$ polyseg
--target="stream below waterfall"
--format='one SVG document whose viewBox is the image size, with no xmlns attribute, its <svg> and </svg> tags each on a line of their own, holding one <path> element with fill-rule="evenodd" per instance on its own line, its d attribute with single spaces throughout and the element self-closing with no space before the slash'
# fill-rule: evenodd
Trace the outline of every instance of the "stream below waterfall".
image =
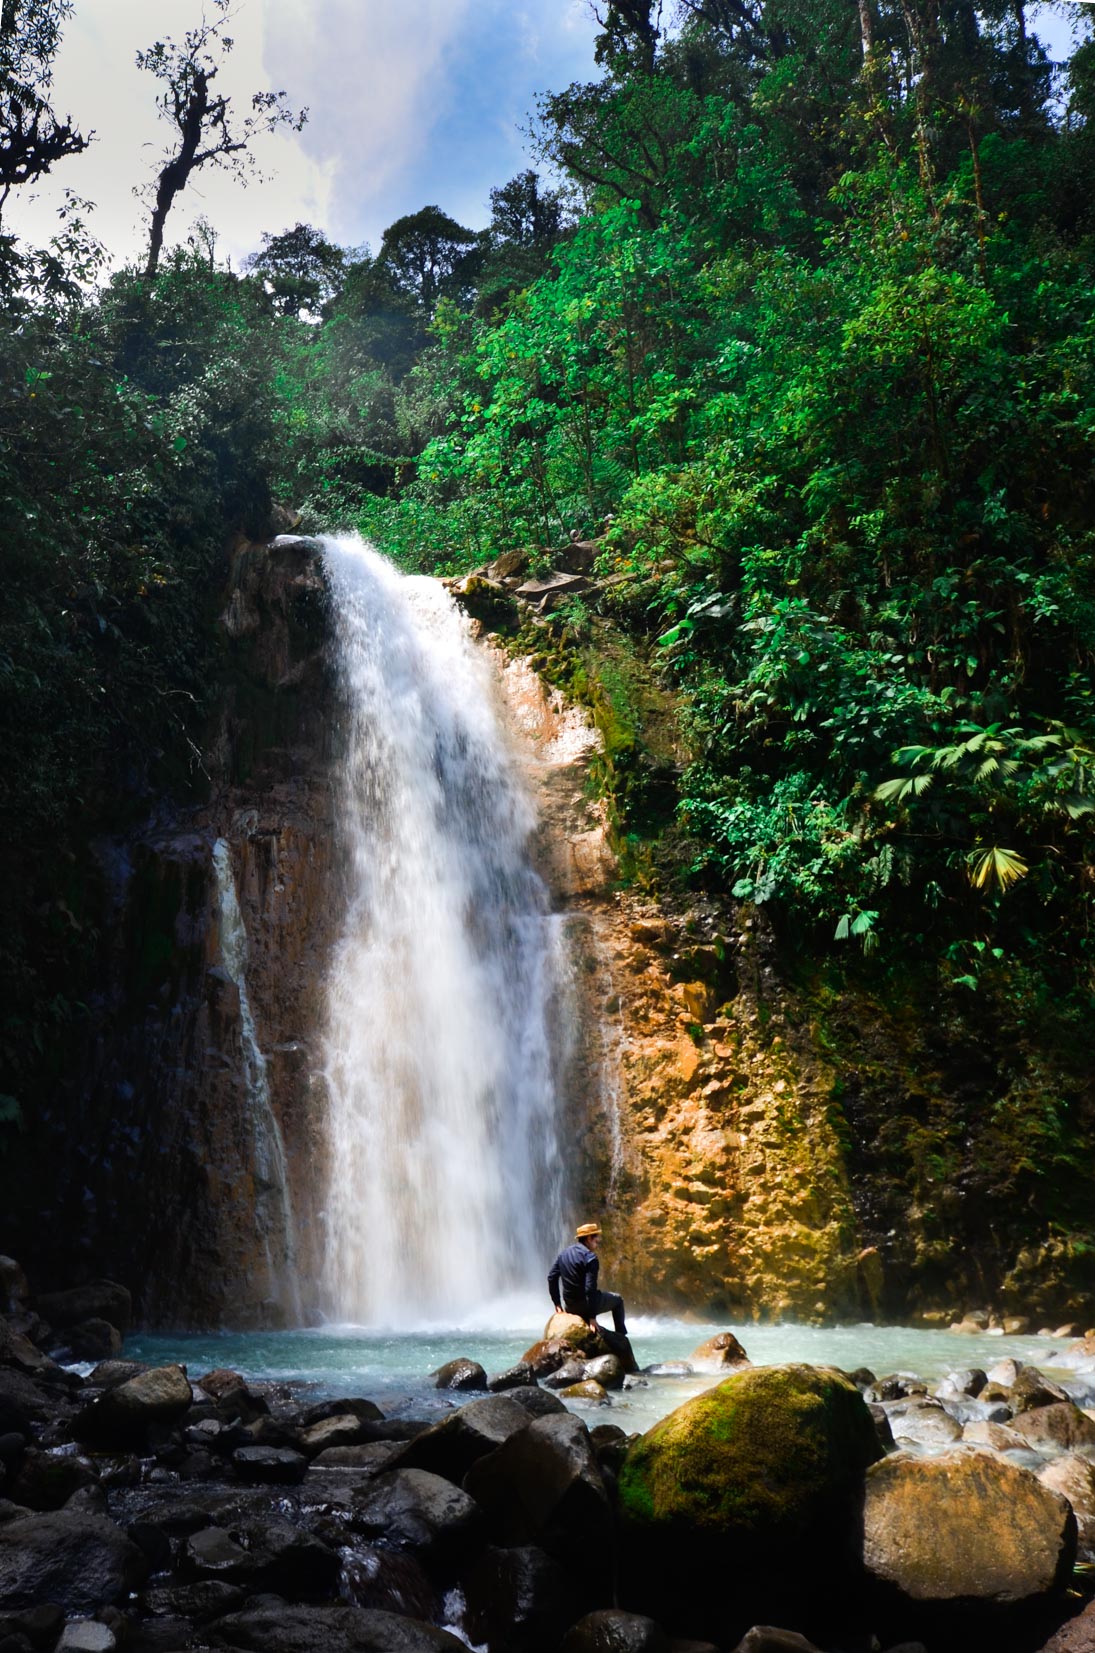
<svg viewBox="0 0 1095 1653">
<path fill-rule="evenodd" d="M 126 1340 L 126 1357 L 153 1362 L 183 1362 L 195 1378 L 208 1369 L 230 1367 L 250 1379 L 291 1383 L 320 1398 L 355 1395 L 375 1399 L 387 1413 L 420 1417 L 475 1397 L 436 1391 L 427 1384 L 428 1374 L 456 1356 L 476 1360 L 491 1374 L 508 1369 L 541 1334 L 544 1321 L 531 1319 L 500 1329 L 425 1328 L 415 1332 L 383 1332 L 350 1325 L 335 1325 L 284 1332 L 138 1335 Z M 629 1321 L 632 1344 L 641 1367 L 686 1359 L 692 1350 L 718 1331 L 733 1330 L 756 1365 L 794 1361 L 834 1365 L 850 1372 L 867 1365 L 877 1376 L 897 1371 L 916 1374 L 930 1384 L 952 1370 L 974 1366 L 988 1367 L 1008 1356 L 1048 1369 L 1066 1344 L 1051 1338 L 975 1336 L 867 1324 L 826 1328 L 798 1325 L 720 1325 L 631 1315 Z M 610 1406 L 574 1406 L 591 1422 L 614 1422 L 629 1432 L 646 1430 L 663 1415 L 719 1379 L 698 1375 L 676 1378 L 650 1377 L 647 1386 L 612 1395 Z"/>
</svg>

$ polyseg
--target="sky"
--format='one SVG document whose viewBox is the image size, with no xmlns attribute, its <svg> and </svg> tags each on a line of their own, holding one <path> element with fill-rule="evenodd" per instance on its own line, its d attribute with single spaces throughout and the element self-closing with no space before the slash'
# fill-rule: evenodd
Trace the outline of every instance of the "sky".
<svg viewBox="0 0 1095 1653">
<path fill-rule="evenodd" d="M 292 107 L 310 109 L 303 132 L 264 137 L 254 151 L 267 180 L 247 186 L 208 166 L 194 176 L 168 220 L 168 242 L 182 240 L 196 216 L 206 216 L 217 232 L 217 257 L 238 262 L 260 246 L 263 232 L 276 233 L 301 221 L 314 224 L 342 246 L 377 245 L 387 224 L 430 203 L 476 229 L 489 220 L 489 191 L 531 164 L 526 129 L 538 94 L 594 75 L 594 21 L 585 0 L 236 0 L 229 29 L 235 43 L 216 84 L 244 109 L 255 90 L 284 90 Z M 4 224 L 37 243 L 49 239 L 66 185 L 95 204 L 90 226 L 116 259 L 136 259 L 144 246 L 147 213 L 133 191 L 154 173 L 168 129 L 155 118 L 156 82 L 135 68 L 134 53 L 161 37 L 180 38 L 201 19 L 201 0 L 77 0 L 56 61 L 52 102 L 95 139 L 89 150 L 58 165 L 31 201 L 24 190 L 7 205 Z"/>
<path fill-rule="evenodd" d="M 594 76 L 593 43 L 596 26 L 588 0 L 235 0 L 230 28 L 235 43 L 216 84 L 244 108 L 254 90 L 284 90 L 295 109 L 306 105 L 310 118 L 301 133 L 266 136 L 254 151 L 267 180 L 243 188 L 229 174 L 207 167 L 193 177 L 168 220 L 168 242 L 182 240 L 199 214 L 214 225 L 218 261 L 239 262 L 260 247 L 262 235 L 310 222 L 343 247 L 378 246 L 386 225 L 431 203 L 475 229 L 489 220 L 489 191 L 531 164 L 526 127 L 539 93 Z M 202 18 L 202 0 L 76 0 L 55 67 L 53 106 L 96 137 L 88 152 L 58 165 L 32 200 L 24 189 L 8 203 L 4 224 L 39 245 L 54 232 L 66 185 L 96 204 L 90 225 L 116 261 L 139 258 L 146 240 L 147 212 L 133 191 L 154 174 L 168 132 L 155 113 L 156 82 L 135 68 L 134 53 L 163 36 L 178 40 Z M 1076 0 L 1036 24 L 1055 56 L 1067 51 L 1068 11 L 1090 15 L 1090 0 Z"/>
</svg>

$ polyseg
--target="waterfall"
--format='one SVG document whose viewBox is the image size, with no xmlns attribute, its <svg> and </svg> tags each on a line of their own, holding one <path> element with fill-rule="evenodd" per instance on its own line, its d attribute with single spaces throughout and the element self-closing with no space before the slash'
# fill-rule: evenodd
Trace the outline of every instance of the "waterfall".
<svg viewBox="0 0 1095 1653">
<path fill-rule="evenodd" d="M 406 1329 L 429 1322 L 499 1321 L 520 1296 L 546 1306 L 545 1269 L 559 1242 L 563 1167 L 556 1135 L 556 1063 L 552 1025 L 559 1008 L 561 928 L 528 854 L 534 813 L 518 782 L 496 713 L 490 668 L 470 638 L 467 621 L 438 581 L 404 576 L 356 537 L 324 538 L 347 722 L 337 808 L 346 872 L 346 915 L 329 982 L 325 1073 L 329 1100 L 330 1177 L 326 1205 L 325 1283 L 328 1313 L 342 1320 Z"/>
<path fill-rule="evenodd" d="M 297 1323 L 301 1312 L 287 1166 L 283 1139 L 271 1102 L 266 1061 L 259 1044 L 246 981 L 247 935 L 237 896 L 229 843 L 217 838 L 211 853 L 218 897 L 219 938 L 222 967 L 238 990 L 241 1052 L 250 1134 L 250 1166 L 254 1178 L 256 1219 L 267 1265 L 271 1294 Z"/>
</svg>

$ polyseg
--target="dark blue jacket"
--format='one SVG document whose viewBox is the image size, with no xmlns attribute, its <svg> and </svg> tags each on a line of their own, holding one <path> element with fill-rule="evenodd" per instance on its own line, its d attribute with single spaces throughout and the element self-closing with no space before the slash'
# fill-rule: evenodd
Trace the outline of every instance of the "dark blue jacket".
<svg viewBox="0 0 1095 1653">
<path fill-rule="evenodd" d="M 579 1241 L 575 1241 L 558 1255 L 548 1275 L 549 1292 L 556 1308 L 563 1306 L 570 1312 L 587 1319 L 592 1317 L 596 1306 L 599 1259 L 596 1253 Z M 562 1299 L 560 1304 L 560 1287 Z"/>
</svg>

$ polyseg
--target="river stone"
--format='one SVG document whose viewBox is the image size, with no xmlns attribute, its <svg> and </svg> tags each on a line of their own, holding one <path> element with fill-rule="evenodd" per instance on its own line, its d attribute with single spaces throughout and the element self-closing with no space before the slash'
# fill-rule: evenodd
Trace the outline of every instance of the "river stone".
<svg viewBox="0 0 1095 1653">
<path fill-rule="evenodd" d="M 1027 1441 L 1007 1425 L 993 1421 L 981 1420 L 974 1420 L 965 1425 L 962 1432 L 963 1441 L 979 1446 L 984 1446 L 1001 1453 L 1010 1451 L 1028 1449 Z"/>
<path fill-rule="evenodd" d="M 524 1353 L 521 1364 L 528 1366 L 534 1382 L 547 1378 L 566 1362 L 574 1358 L 575 1352 L 570 1344 L 560 1339 L 553 1340 L 540 1340 Z"/>
<path fill-rule="evenodd" d="M 241 1608 L 247 1599 L 245 1589 L 221 1579 L 212 1578 L 182 1585 L 162 1586 L 146 1591 L 140 1600 L 144 1611 L 154 1617 L 178 1617 L 190 1619 L 199 1624 L 205 1624 Z"/>
<path fill-rule="evenodd" d="M 557 1391 L 564 1389 L 575 1383 L 582 1381 L 586 1370 L 586 1360 L 575 1358 L 569 1358 L 551 1374 L 544 1377 L 543 1382 L 546 1388 Z"/>
<path fill-rule="evenodd" d="M 183 1368 L 176 1364 L 148 1370 L 108 1390 L 84 1407 L 77 1418 L 75 1428 L 79 1439 L 109 1446 L 123 1446 L 143 1439 L 151 1425 L 170 1424 L 179 1418 L 192 1404 L 192 1391 Z"/>
<path fill-rule="evenodd" d="M 354 1446 L 327 1448 L 312 1461 L 311 1470 L 349 1469 L 376 1474 L 390 1466 L 391 1460 L 401 1449 L 401 1443 L 395 1442 L 375 1441 Z"/>
<path fill-rule="evenodd" d="M 906 1601 L 1013 1605 L 1049 1594 L 1067 1581 L 1076 1555 L 1076 1521 L 1066 1500 L 1040 1483 L 1031 1472 L 988 1454 L 958 1449 L 931 1458 L 898 1453 L 873 1466 L 867 1473 L 863 1520 L 863 1563 L 868 1576 Z"/>
<path fill-rule="evenodd" d="M 560 1653 L 670 1653 L 670 1640 L 659 1624 L 645 1616 L 616 1609 L 602 1609 L 588 1614 L 571 1627 L 562 1642 Z"/>
<path fill-rule="evenodd" d="M 535 1382 L 530 1364 L 526 1361 L 521 1361 L 505 1371 L 488 1379 L 487 1388 L 492 1393 L 503 1393 L 516 1388 L 527 1387 Z"/>
<path fill-rule="evenodd" d="M 1022 1363 L 1012 1358 L 1005 1358 L 993 1365 L 988 1371 L 986 1375 L 987 1382 L 1010 1390 L 1016 1381 L 1020 1373 L 1024 1369 Z"/>
<path fill-rule="evenodd" d="M 411 1468 L 385 1472 L 369 1484 L 354 1501 L 351 1520 L 354 1528 L 368 1535 L 382 1536 L 389 1542 L 422 1552 L 425 1560 L 448 1564 L 475 1551 L 484 1535 L 482 1514 L 471 1496 L 438 1475 L 419 1469 Z"/>
<path fill-rule="evenodd" d="M 1095 1446 L 1095 1423 L 1070 1401 L 1042 1406 L 1021 1414 L 1012 1421 L 1011 1428 L 1022 1437 L 1025 1443 L 1037 1450 L 1055 1449 L 1064 1451 Z"/>
<path fill-rule="evenodd" d="M 1041 1653 L 1091 1653 L 1095 1646 L 1095 1602 L 1090 1602 L 1080 1613 L 1059 1629 L 1041 1649 Z"/>
<path fill-rule="evenodd" d="M 228 1421 L 235 1419 L 249 1425 L 269 1413 L 269 1406 L 264 1397 L 254 1394 L 240 1374 L 228 1369 L 218 1369 L 206 1374 L 198 1380 L 198 1387 L 213 1400 L 219 1416 Z M 308 1422 L 316 1421 L 309 1417 Z"/>
<path fill-rule="evenodd" d="M 0 1317 L 0 1366 L 11 1367 L 30 1374 L 43 1373 L 59 1373 L 60 1369 L 52 1359 L 46 1355 L 25 1335 L 17 1330 L 4 1319 Z"/>
<path fill-rule="evenodd" d="M 905 1440 L 927 1447 L 944 1446 L 960 1439 L 962 1435 L 962 1427 L 937 1401 L 904 1402 L 889 1410 L 889 1417 L 895 1440 L 899 1446 Z"/>
<path fill-rule="evenodd" d="M 652 1364 L 643 1369 L 643 1374 L 649 1377 L 674 1379 L 681 1378 L 687 1378 L 695 1375 L 692 1366 L 686 1361 L 671 1361 Z"/>
<path fill-rule="evenodd" d="M 1013 1413 L 1017 1414 L 1054 1404 L 1067 1403 L 1070 1398 L 1066 1392 L 1033 1367 L 1023 1367 L 1011 1388 L 1011 1404 Z"/>
<path fill-rule="evenodd" d="M 1067 1453 L 1035 1471 L 1040 1482 L 1067 1499 L 1077 1519 L 1080 1557 L 1086 1560 L 1095 1559 L 1095 1466 L 1089 1458 Z"/>
<path fill-rule="evenodd" d="M 518 1389 L 508 1393 L 506 1397 L 519 1405 L 532 1417 L 543 1417 L 565 1414 L 567 1409 L 564 1403 L 546 1389 L 535 1384 L 529 1387 Z"/>
<path fill-rule="evenodd" d="M 219 1620 L 205 1632 L 212 1646 L 243 1650 L 247 1653 L 467 1653 L 466 1645 L 452 1635 L 423 1622 L 383 1611 L 341 1606 L 310 1607 L 257 1606 Z"/>
<path fill-rule="evenodd" d="M 63 1451 L 28 1451 L 8 1490 L 13 1500 L 31 1510 L 42 1512 L 60 1510 L 76 1491 L 96 1483 L 98 1478 L 95 1466 L 88 1458 Z"/>
<path fill-rule="evenodd" d="M 614 1390 L 622 1388 L 625 1373 L 622 1364 L 616 1355 L 609 1355 L 596 1357 L 585 1364 L 584 1373 L 584 1381 L 594 1381 L 607 1390 Z"/>
<path fill-rule="evenodd" d="M 89 1375 L 88 1382 L 90 1386 L 100 1389 L 113 1388 L 126 1381 L 152 1369 L 147 1363 L 143 1363 L 116 1359 L 109 1359 L 99 1363 Z"/>
<path fill-rule="evenodd" d="M 370 1440 L 368 1424 L 351 1414 L 337 1414 L 318 1421 L 302 1430 L 299 1437 L 302 1448 L 309 1457 L 314 1457 L 329 1448 L 359 1446 Z"/>
<path fill-rule="evenodd" d="M 123 1339 L 120 1331 L 104 1319 L 94 1318 L 81 1322 L 69 1329 L 66 1334 L 66 1342 L 73 1355 L 80 1361 L 102 1361 L 116 1357 L 122 1349 Z"/>
<path fill-rule="evenodd" d="M 611 1552 L 613 1524 L 606 1485 L 583 1420 L 564 1410 L 560 1415 L 538 1418 L 470 1468 L 464 1487 L 487 1514 L 493 1537 L 507 1545 L 536 1545 L 572 1564 L 577 1578 L 590 1570 L 602 1571 L 604 1554 Z"/>
<path fill-rule="evenodd" d="M 420 1468 L 444 1477 L 459 1486 L 474 1462 L 495 1449 L 515 1433 L 530 1426 L 529 1412 L 505 1395 L 492 1395 L 463 1406 L 401 1448 L 389 1467 L 393 1469 Z"/>
<path fill-rule="evenodd" d="M 535 1546 L 519 1546 L 511 1548 L 488 1548 L 465 1582 L 466 1609 L 465 1628 L 473 1644 L 504 1648 L 515 1653 L 542 1653 L 542 1649 L 555 1649 L 575 1615 L 573 1582 L 567 1570 L 554 1558 Z"/>
<path fill-rule="evenodd" d="M 384 1414 L 376 1403 L 367 1399 L 355 1397 L 344 1397 L 315 1403 L 304 1410 L 300 1419 L 301 1425 L 306 1428 L 334 1416 L 353 1416 L 363 1423 L 384 1424 Z"/>
<path fill-rule="evenodd" d="M 302 1481 L 308 1469 L 308 1460 L 304 1455 L 290 1448 L 270 1445 L 253 1445 L 238 1448 L 232 1455 L 232 1462 L 238 1477 L 249 1482 L 276 1485 L 295 1485 Z"/>
<path fill-rule="evenodd" d="M 800 1633 L 776 1627 L 757 1625 L 749 1630 L 735 1649 L 733 1653 L 821 1653 L 817 1646 Z M 900 1649 L 894 1649 L 891 1653 L 901 1653 Z"/>
<path fill-rule="evenodd" d="M 56 1653 L 113 1653 L 117 1645 L 117 1640 L 111 1628 L 105 1624 L 89 1619 L 70 1621 L 64 1628 L 56 1647 Z"/>
<path fill-rule="evenodd" d="M 935 1390 L 936 1397 L 940 1399 L 963 1396 L 974 1398 L 978 1396 L 985 1387 L 987 1380 L 987 1373 L 979 1368 L 965 1368 L 948 1373 Z"/>
<path fill-rule="evenodd" d="M 729 1332 L 722 1332 L 703 1342 L 688 1357 L 688 1363 L 697 1373 L 706 1374 L 724 1373 L 750 1364 L 746 1351 L 735 1336 Z"/>
<path fill-rule="evenodd" d="M 0 1314 L 15 1314 L 25 1309 L 30 1297 L 29 1285 L 24 1271 L 17 1261 L 7 1256 L 0 1256 Z"/>
<path fill-rule="evenodd" d="M 485 1390 L 487 1385 L 487 1378 L 484 1368 L 476 1362 L 465 1358 L 459 1358 L 445 1364 L 430 1375 L 436 1388 L 456 1391 Z"/>
<path fill-rule="evenodd" d="M 590 1379 L 586 1379 L 571 1384 L 558 1392 L 561 1400 L 575 1402 L 585 1402 L 600 1405 L 611 1404 L 606 1390 L 600 1383 Z"/>
<path fill-rule="evenodd" d="M 124 1336 L 132 1322 L 132 1298 L 127 1288 L 110 1280 L 98 1280 L 68 1290 L 40 1295 L 37 1304 L 39 1313 L 54 1327 L 64 1329 L 92 1319 L 100 1319 L 119 1329 Z"/>
<path fill-rule="evenodd" d="M 795 1591 L 816 1603 L 844 1586 L 856 1502 L 867 1467 L 882 1456 L 873 1419 L 856 1386 L 835 1369 L 791 1364 L 745 1369 L 679 1407 L 631 1445 L 620 1470 L 618 1488 L 623 1573 L 629 1584 L 628 1603 L 687 1630 L 720 1640 L 757 1618 L 776 1604 L 783 1608 Z M 785 1564 L 790 1553 L 796 1557 L 793 1570 Z"/>
<path fill-rule="evenodd" d="M 0 1524 L 0 1608 L 15 1609 L 51 1601 L 72 1612 L 91 1610 L 120 1601 L 143 1581 L 147 1569 L 143 1553 L 114 1523 L 100 1516 L 60 1512 L 21 1517 Z"/>
</svg>

